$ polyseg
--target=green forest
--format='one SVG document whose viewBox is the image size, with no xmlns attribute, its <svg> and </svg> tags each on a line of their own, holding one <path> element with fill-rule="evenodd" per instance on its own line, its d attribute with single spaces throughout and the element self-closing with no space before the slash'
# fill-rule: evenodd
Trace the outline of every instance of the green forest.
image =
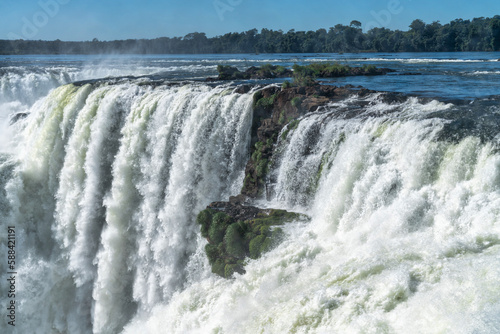
<svg viewBox="0 0 500 334">
<path fill-rule="evenodd" d="M 239 33 L 228 33 L 224 35 L 208 38 L 205 33 L 195 32 L 182 37 L 149 39 L 105 41 L 95 40 L 80 42 L 19 40 L 0 40 L 0 54 L 8 55 L 21 54 L 95 54 L 118 53 L 153 54 L 194 54 L 217 53 L 329 53 L 352 52 L 443 52 L 466 51 L 500 51 L 500 14 L 490 18 L 481 17 L 470 20 L 457 19 L 443 25 L 439 21 L 426 23 L 418 19 L 412 22 L 407 31 L 374 28 L 363 33 L 361 22 L 354 20 L 348 25 L 338 24 L 328 29 L 319 29 L 315 31 L 288 31 L 263 29 L 259 32 L 255 29 Z"/>
</svg>

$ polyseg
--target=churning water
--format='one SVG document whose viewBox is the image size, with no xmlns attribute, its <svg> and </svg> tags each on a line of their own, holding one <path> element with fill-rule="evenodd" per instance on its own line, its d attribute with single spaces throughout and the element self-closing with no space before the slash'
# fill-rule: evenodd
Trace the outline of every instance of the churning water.
<svg viewBox="0 0 500 334">
<path fill-rule="evenodd" d="M 11 64 L 0 69 L 1 106 L 0 209 L 2 249 L 7 250 L 7 226 L 16 226 L 16 328 L 6 322 L 9 282 L 6 255 L 0 263 L 3 318 L 1 332 L 36 333 L 490 333 L 500 332 L 500 101 L 482 96 L 469 102 L 449 102 L 467 91 L 438 100 L 409 97 L 393 103 L 384 102 L 379 93 L 339 101 L 301 118 L 298 127 L 279 137 L 268 177 L 268 197 L 257 202 L 259 206 L 288 209 L 310 215 L 311 221 L 285 224 L 285 241 L 260 259 L 247 261 L 246 273 L 229 280 L 213 275 L 204 252 L 205 242 L 195 221 L 196 214 L 212 201 L 223 200 L 240 192 L 250 151 L 253 91 L 238 94 L 232 86 L 208 86 L 196 81 L 172 83 L 164 68 L 190 66 L 190 78 L 213 70 L 215 61 L 175 59 L 175 64 L 148 59 L 142 68 L 123 67 L 108 75 L 106 67 L 75 65 L 75 70 L 54 68 L 53 62 L 37 68 Z M 467 65 L 480 63 L 464 59 L 460 73 L 480 71 Z M 120 78 L 73 83 L 112 75 Z M 163 81 L 140 76 L 162 73 Z M 191 62 L 210 67 L 200 70 Z"/>
</svg>

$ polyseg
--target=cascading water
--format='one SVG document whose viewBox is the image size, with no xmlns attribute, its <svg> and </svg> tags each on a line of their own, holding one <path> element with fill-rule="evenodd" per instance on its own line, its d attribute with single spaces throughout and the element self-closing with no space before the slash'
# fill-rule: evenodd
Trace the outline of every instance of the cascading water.
<svg viewBox="0 0 500 334">
<path fill-rule="evenodd" d="M 257 201 L 260 206 L 289 209 L 311 215 L 311 221 L 285 224 L 285 239 L 274 249 L 257 260 L 248 260 L 245 273 L 226 280 L 211 273 L 195 216 L 212 201 L 223 200 L 240 192 L 250 151 L 253 92 L 240 94 L 227 87 L 212 88 L 202 84 L 158 84 L 143 80 L 125 79 L 59 86 L 30 107 L 28 116 L 8 127 L 16 141 L 0 153 L 0 215 L 2 227 L 17 226 L 17 333 L 450 333 L 494 333 L 500 330 L 500 290 L 497 283 L 500 272 L 500 155 L 498 151 L 498 121 L 490 122 L 488 115 L 499 115 L 497 102 L 487 102 L 473 124 L 456 121 L 476 106 L 460 106 L 411 98 L 390 104 L 382 102 L 376 93 L 361 100 L 357 97 L 335 103 L 302 117 L 299 122 L 284 128 L 278 138 L 267 178 L 267 198 Z M 1 332 L 12 331 L 5 322 L 0 323 Z M 8 281 L 1 279 L 0 288 L 6 291 Z M 0 270 L 7 273 L 5 261 L 0 261 Z"/>
<path fill-rule="evenodd" d="M 303 210 L 313 217 L 311 223 L 291 223 L 284 228 L 288 237 L 281 245 L 260 259 L 248 262 L 246 274 L 237 276 L 233 281 L 212 278 L 195 282 L 165 305 L 158 305 L 149 317 L 139 316 L 126 328 L 125 333 L 438 333 L 494 333 L 500 329 L 498 276 L 500 272 L 500 230 L 498 206 L 500 202 L 500 155 L 495 141 L 483 141 L 474 135 L 458 139 L 440 137 L 452 121 L 430 116 L 437 112 L 444 113 L 454 108 L 451 104 L 433 102 L 421 103 L 412 97 L 404 103 L 389 105 L 372 96 L 370 105 L 354 118 L 342 118 L 351 101 L 343 102 L 302 118 L 295 130 L 282 129 L 269 178 L 270 202 L 262 201 L 262 205 Z"/>
<path fill-rule="evenodd" d="M 153 305 L 166 301 L 190 279 L 200 275 L 188 269 L 201 239 L 193 217 L 211 201 L 223 199 L 239 190 L 247 157 L 252 119 L 251 94 L 236 94 L 227 89 L 193 85 L 152 87 L 130 84 L 104 85 L 67 86 L 54 90 L 47 98 L 35 104 L 29 117 L 24 121 L 20 149 L 23 153 L 16 167 L 6 161 L 2 167 L 2 186 L 6 188 L 10 211 L 2 221 L 3 225 L 18 225 L 20 246 L 18 260 L 20 305 L 17 331 L 22 332 L 110 333 L 119 331 L 133 314 L 148 311 Z"/>
</svg>

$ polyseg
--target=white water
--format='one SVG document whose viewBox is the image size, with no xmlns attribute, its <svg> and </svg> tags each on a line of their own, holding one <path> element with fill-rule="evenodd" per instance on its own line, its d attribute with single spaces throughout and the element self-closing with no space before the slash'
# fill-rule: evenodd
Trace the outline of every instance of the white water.
<svg viewBox="0 0 500 334">
<path fill-rule="evenodd" d="M 77 81 L 124 76 L 137 76 L 148 75 L 171 70 L 168 68 L 150 66 L 143 66 L 125 67 L 120 64 L 110 64 L 103 62 L 104 63 L 76 67 L 71 65 L 65 66 L 42 66 L 38 67 L 26 66 L 20 66 L 2 67 L 0 73 L 0 103 L 16 101 L 19 101 L 30 106 L 39 99 L 46 96 L 49 91 L 62 85 Z M 188 71 L 188 67 L 180 69 Z"/>
<path fill-rule="evenodd" d="M 58 88 L 45 99 L 35 104 L 22 132 L 19 162 L 13 177 L 5 184 L 12 212 L 2 225 L 12 224 L 18 227 L 18 261 L 19 283 L 18 333 L 36 332 L 111 333 L 119 331 L 136 312 L 147 312 L 153 305 L 167 300 L 191 278 L 199 275 L 188 269 L 198 243 L 205 243 L 198 236 L 198 228 L 194 222 L 195 215 L 212 201 L 227 198 L 230 194 L 239 192 L 247 156 L 252 115 L 250 94 L 240 95 L 223 88 L 212 89 L 204 86 L 161 87 L 153 88 L 131 84 L 98 87 L 69 85 Z"/>
<path fill-rule="evenodd" d="M 212 277 L 195 283 L 176 295 L 169 304 L 156 306 L 151 315 L 138 317 L 126 328 L 125 333 L 494 333 L 500 329 L 500 290 L 498 285 L 500 246 L 499 203 L 500 157 L 491 146 L 471 137 L 455 144 L 432 140 L 443 126 L 443 120 L 421 120 L 417 115 L 450 107 L 434 102 L 424 105 L 412 101 L 399 106 L 402 117 L 357 118 L 349 120 L 333 119 L 331 113 L 319 113 L 305 118 L 282 146 L 281 160 L 274 167 L 276 182 L 271 206 L 306 209 L 313 219 L 309 224 L 291 224 L 285 228 L 289 238 L 277 248 L 259 260 L 249 261 L 246 274 L 229 281 Z M 317 191 L 310 195 L 308 184 L 315 178 L 322 159 L 325 163 Z"/>
<path fill-rule="evenodd" d="M 15 224 L 18 230 L 18 333 L 354 333 L 497 333 L 500 329 L 500 210 L 500 155 L 494 145 L 469 136 L 458 142 L 436 140 L 446 121 L 438 118 L 425 119 L 426 114 L 451 107 L 435 101 L 423 105 L 414 99 L 395 105 L 383 104 L 375 94 L 363 114 L 351 119 L 338 118 L 338 112 L 347 108 L 349 101 L 331 105 L 327 110 L 309 115 L 277 145 L 278 152 L 269 177 L 270 201 L 261 200 L 260 205 L 306 212 L 312 217 L 311 223 L 291 223 L 284 227 L 287 237 L 278 247 L 257 260 L 248 261 L 247 273 L 229 281 L 211 274 L 194 216 L 210 202 L 240 193 L 250 138 L 252 94 L 233 94 L 230 89 L 194 85 L 153 87 L 127 84 L 64 85 L 33 105 L 30 116 L 14 125 L 19 134 L 16 154 L 0 156 L 1 186 L 7 190 L 2 201 L 2 225 Z M 10 329 L 2 322 L 2 331 Z"/>
</svg>

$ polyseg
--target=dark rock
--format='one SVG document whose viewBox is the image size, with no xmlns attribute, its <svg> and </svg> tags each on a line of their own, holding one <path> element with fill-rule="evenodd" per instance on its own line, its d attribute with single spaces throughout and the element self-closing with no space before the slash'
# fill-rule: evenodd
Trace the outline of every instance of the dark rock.
<svg viewBox="0 0 500 334">
<path fill-rule="evenodd" d="M 220 211 L 222 211 L 231 217 L 234 221 L 244 221 L 249 220 L 256 217 L 262 210 L 256 207 L 244 205 L 243 202 L 236 199 L 238 197 L 230 197 L 229 202 L 214 202 L 210 204 L 207 208 L 214 209 Z"/>
<path fill-rule="evenodd" d="M 393 92 L 389 92 L 382 95 L 381 96 L 382 101 L 385 103 L 390 104 L 399 103 L 403 103 L 407 98 L 404 94 L 400 93 Z"/>
<path fill-rule="evenodd" d="M 251 89 L 252 87 L 249 85 L 239 85 L 234 91 L 235 93 L 242 94 L 248 93 Z"/>
<path fill-rule="evenodd" d="M 28 113 L 21 112 L 12 116 L 9 122 L 10 126 L 11 125 L 17 122 L 22 119 L 26 118 L 28 115 Z"/>
<path fill-rule="evenodd" d="M 239 71 L 236 67 L 224 65 L 218 65 L 217 68 L 219 74 L 218 76 L 218 80 L 234 80 L 249 79 L 250 77 L 249 75 L 244 72 Z"/>
<path fill-rule="evenodd" d="M 253 79 L 263 79 L 284 78 L 291 77 L 293 73 L 291 70 L 279 65 L 266 64 L 260 67 L 256 67 L 252 66 L 247 69 L 243 72 L 235 67 L 224 65 L 218 65 L 217 68 L 219 74 L 217 80 L 230 80 Z"/>
<path fill-rule="evenodd" d="M 396 73 L 395 75 L 422 75 L 422 73 L 416 72 L 404 72 L 400 73 Z"/>
<path fill-rule="evenodd" d="M 245 170 L 245 179 L 241 193 L 252 198 L 260 197 L 265 195 L 265 180 L 273 154 L 274 146 L 283 127 L 307 113 L 312 112 L 333 101 L 344 99 L 353 94 L 363 96 L 375 92 L 367 89 L 353 89 L 349 87 L 339 87 L 316 84 L 312 86 L 280 88 L 273 86 L 264 88 L 254 94 L 254 122 L 252 128 L 251 155 Z M 292 128 L 286 131 L 291 131 L 297 127 L 297 121 Z"/>
</svg>

